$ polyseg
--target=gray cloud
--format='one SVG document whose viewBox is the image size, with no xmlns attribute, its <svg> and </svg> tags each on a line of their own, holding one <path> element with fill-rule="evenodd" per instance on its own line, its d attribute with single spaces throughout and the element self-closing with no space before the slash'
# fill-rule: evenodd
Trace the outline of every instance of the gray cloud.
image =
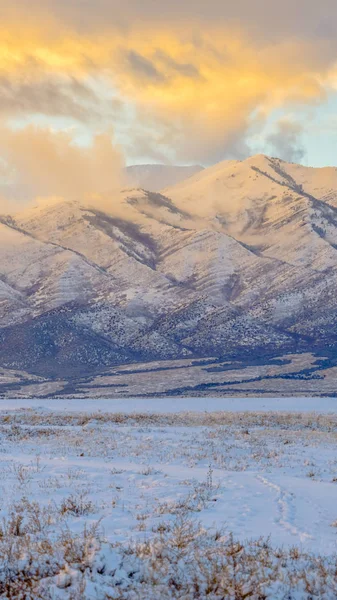
<svg viewBox="0 0 337 600">
<path fill-rule="evenodd" d="M 272 154 L 284 160 L 291 162 L 300 163 L 306 155 L 305 150 L 302 144 L 301 138 L 303 131 L 303 127 L 298 123 L 285 118 L 278 121 L 276 131 L 269 135 L 266 140 Z"/>
<path fill-rule="evenodd" d="M 160 60 L 163 64 L 163 65 L 167 67 L 171 70 L 180 74 L 186 77 L 193 78 L 197 78 L 201 77 L 199 70 L 191 63 L 180 63 L 176 61 L 164 52 L 158 49 L 155 54 L 156 58 Z"/>
<path fill-rule="evenodd" d="M 95 84 L 91 87 L 74 77 L 65 77 L 54 76 L 46 73 L 44 78 L 36 79 L 18 79 L 8 76 L 0 76 L 0 118 L 36 115 L 43 115 L 51 117 L 63 117 L 71 119 L 85 125 L 92 125 L 99 128 L 111 126 L 117 119 L 123 119 L 124 103 L 120 98 L 111 95 L 104 97 L 98 93 L 98 88 L 94 89 Z"/>
<path fill-rule="evenodd" d="M 77 30 L 84 31 L 98 29 L 103 31 L 106 26 L 115 24 L 121 28 L 125 28 L 146 22 L 167 21 L 180 24 L 182 19 L 187 19 L 189 24 L 200 21 L 204 23 L 214 22 L 218 24 L 230 21 L 249 28 L 253 31 L 263 32 L 262 38 L 280 38 L 286 35 L 301 35 L 310 37 L 323 36 L 334 40 L 337 22 L 337 4 L 335 0 L 296 0 L 285 0 L 281 2 L 261 0 L 235 0 L 235 2 L 224 2 L 224 0 L 169 0 L 156 0 L 129 0 L 126 4 L 117 0 L 50 0 L 18 0 L 14 3 L 7 3 L 0 10 L 0 17 L 11 11 L 25 10 L 32 15 L 37 11 L 46 15 L 53 14 L 62 21 L 72 24 Z"/>
<path fill-rule="evenodd" d="M 168 160 L 174 163 L 184 163 L 188 162 L 202 164 L 206 166 L 227 159 L 244 159 L 251 154 L 251 150 L 246 141 L 246 137 L 249 124 L 243 117 L 239 122 L 235 122 L 230 126 L 227 119 L 216 124 L 216 133 L 210 133 L 208 121 L 202 123 L 199 118 L 189 120 L 185 119 L 183 128 L 180 118 L 176 118 L 169 114 L 157 116 L 152 110 L 145 106 L 138 109 L 135 120 L 132 124 L 132 139 L 124 144 L 128 157 L 133 160 L 138 159 L 140 155 L 145 160 L 151 160 L 164 163 Z"/>
<path fill-rule="evenodd" d="M 127 59 L 128 63 L 135 75 L 142 77 L 145 77 L 151 80 L 157 81 L 161 81 L 166 78 L 159 72 L 153 63 L 148 59 L 144 57 L 136 51 L 132 50 L 127 53 Z"/>
<path fill-rule="evenodd" d="M 11 114 L 16 113 L 41 113 L 52 116 L 70 116 L 79 120 L 86 120 L 89 114 L 93 110 L 92 105 L 98 102 L 96 96 L 87 86 L 73 78 L 69 78 L 67 82 L 62 83 L 58 80 L 52 80 L 48 79 L 37 81 L 15 81 L 3 76 L 0 79 L 0 113 L 6 113 Z"/>
</svg>

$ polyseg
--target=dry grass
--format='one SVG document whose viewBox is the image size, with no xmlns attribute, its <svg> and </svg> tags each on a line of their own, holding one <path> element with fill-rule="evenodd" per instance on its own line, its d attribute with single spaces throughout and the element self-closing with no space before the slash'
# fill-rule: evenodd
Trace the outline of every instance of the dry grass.
<svg viewBox="0 0 337 600">
<path fill-rule="evenodd" d="M 66 579 L 67 572 L 71 571 L 75 572 L 74 581 L 69 580 L 69 586 L 75 590 L 79 579 L 76 575 L 76 570 L 80 575 L 90 568 L 91 561 L 100 546 L 99 524 L 95 524 L 89 528 L 84 527 L 80 534 L 73 533 L 65 526 L 58 525 L 57 507 L 41 507 L 37 502 L 31 503 L 23 497 L 21 502 L 14 505 L 13 510 L 9 518 L 3 520 L 0 530 L 0 597 L 12 600 L 48 600 L 54 598 L 50 591 L 50 580 L 54 578 L 56 588 L 62 588 Z"/>
<path fill-rule="evenodd" d="M 32 409 L 14 411 L 0 414 L 0 424 L 3 428 L 2 433 L 10 437 L 17 437 L 21 439 L 26 439 L 35 435 L 54 436 L 58 434 L 57 428 L 67 426 L 79 427 L 98 426 L 106 424 L 145 426 L 200 426 L 205 427 L 234 426 L 238 427 L 242 424 L 242 435 L 249 435 L 249 427 L 256 427 L 307 430 L 329 432 L 337 431 L 337 414 L 326 414 L 295 412 L 241 412 L 219 411 L 207 412 L 155 413 L 105 413 L 101 412 L 91 413 L 45 413 L 36 411 Z M 20 427 L 29 425 L 31 429 Z M 35 432 L 33 427 L 39 427 Z"/>
<path fill-rule="evenodd" d="M 82 493 L 77 495 L 73 494 L 63 500 L 60 507 L 60 514 L 63 516 L 67 514 L 70 514 L 74 516 L 83 516 L 88 515 L 95 512 L 95 506 L 93 502 L 87 499 L 87 495 Z"/>
<path fill-rule="evenodd" d="M 0 597 L 9 600 L 53 600 L 60 598 L 71 600 L 93 600 L 92 592 L 86 591 L 89 582 L 96 582 L 97 600 L 123 599 L 128 600 L 194 600 L 295 599 L 308 600 L 316 598 L 329 600 L 337 597 L 337 557 L 326 558 L 303 553 L 298 547 L 287 550 L 274 548 L 267 538 L 241 543 L 225 531 L 209 532 L 188 517 L 186 512 L 178 515 L 174 521 L 158 523 L 150 539 L 125 546 L 118 543 L 108 545 L 101 536 L 99 522 L 77 534 L 65 528 L 56 533 L 52 526 L 51 512 L 24 500 L 13 509 L 11 517 L 2 527 L 0 535 Z M 31 518 L 35 511 L 37 521 Z"/>
<path fill-rule="evenodd" d="M 335 600 L 337 596 L 337 556 L 329 557 L 307 553 L 297 547 L 289 549 L 277 548 L 266 538 L 239 541 L 227 530 L 204 529 L 194 518 L 203 518 L 203 511 L 224 505 L 212 503 L 223 499 L 226 489 L 219 487 L 219 469 L 226 469 L 230 472 L 252 469 L 264 472 L 272 467 L 294 469 L 308 479 L 337 480 L 337 465 L 333 451 L 336 443 L 337 416 L 295 413 L 201 413 L 120 415 L 97 413 L 91 415 L 43 413 L 28 410 L 0 415 L 0 436 L 5 448 L 2 472 L 5 476 L 3 486 L 10 482 L 16 498 L 9 511 L 1 506 L 0 529 L 0 599 L 14 600 Z M 187 467 L 199 465 L 204 469 L 201 482 L 188 473 L 176 478 L 173 497 L 169 487 L 165 496 L 165 463 Z M 105 481 L 93 470 L 89 456 L 100 457 Z M 135 525 L 123 544 L 123 522 L 134 519 Z M 105 517 L 117 519 L 106 540 L 103 527 Z M 113 462 L 115 457 L 134 462 L 129 472 Z M 327 527 L 334 533 L 337 525 L 333 514 Z M 329 447 L 329 464 L 319 449 Z M 177 433 L 178 426 L 199 428 Z M 103 517 L 102 522 L 91 523 L 96 514 Z M 37 444 L 42 450 L 42 458 L 36 455 Z M 73 462 L 60 462 L 70 455 Z M 40 502 L 43 490 L 45 503 Z M 17 451 L 17 463 L 12 459 Z"/>
</svg>

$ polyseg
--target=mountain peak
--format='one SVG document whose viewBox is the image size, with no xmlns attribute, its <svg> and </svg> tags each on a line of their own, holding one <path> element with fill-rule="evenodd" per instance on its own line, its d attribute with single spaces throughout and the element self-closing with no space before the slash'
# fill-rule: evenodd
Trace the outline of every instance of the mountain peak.
<svg viewBox="0 0 337 600">
<path fill-rule="evenodd" d="M 336 345 L 335 316 L 335 299 L 337 292 L 337 170 L 306 169 L 262 154 L 242 161 L 225 161 L 199 172 L 161 193 L 147 191 L 136 186 L 102 197 L 72 200 L 57 199 L 31 207 L 13 219 L 2 219 L 0 248 L 1 280 L 0 317 L 0 365 L 44 371 L 47 367 L 58 373 L 75 368 L 81 372 L 123 361 L 178 358 L 186 356 L 236 356 L 253 352 L 296 351 L 298 347 Z"/>
</svg>

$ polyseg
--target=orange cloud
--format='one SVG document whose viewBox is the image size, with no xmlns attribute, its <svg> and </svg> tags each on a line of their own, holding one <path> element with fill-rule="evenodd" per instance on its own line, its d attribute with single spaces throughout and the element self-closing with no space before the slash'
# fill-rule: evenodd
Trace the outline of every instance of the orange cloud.
<svg viewBox="0 0 337 600">
<path fill-rule="evenodd" d="M 8 167 L 6 171 L 12 175 L 12 190 L 17 186 L 24 189 L 26 196 L 25 201 L 37 197 L 63 197 L 83 200 L 99 193 L 110 193 L 118 191 L 123 183 L 122 178 L 123 159 L 119 149 L 113 146 L 110 136 L 106 134 L 97 135 L 89 147 L 81 147 L 74 145 L 70 133 L 55 132 L 30 126 L 22 130 L 12 131 L 4 126 L 0 130 L 0 152 Z"/>
<path fill-rule="evenodd" d="M 217 160 L 235 151 L 236 155 L 245 152 L 245 136 L 253 118 L 263 119 L 273 110 L 280 107 L 320 102 L 324 99 L 334 66 L 331 56 L 319 40 L 288 39 L 262 43 L 242 27 L 219 26 L 211 22 L 201 31 L 192 26 L 165 23 L 159 17 L 155 26 L 134 21 L 125 29 L 110 21 L 103 26 L 99 34 L 88 27 L 75 28 L 73 19 L 61 21 L 46 15 L 39 4 L 42 13 L 37 15 L 36 23 L 18 21 L 17 15 L 4 20 L 0 29 L 0 74 L 15 87 L 20 85 L 32 99 L 23 110 L 34 113 L 34 88 L 41 91 L 35 94 L 36 112 L 48 110 L 39 102 L 45 89 L 53 89 L 60 77 L 63 78 L 62 94 L 55 95 L 50 103 L 50 111 L 64 115 L 68 110 L 70 116 L 89 120 L 97 111 L 91 102 L 89 110 L 83 112 L 83 100 L 80 96 L 80 88 L 95 87 L 95 81 L 104 86 L 107 96 L 115 92 L 122 102 L 126 102 L 135 116 L 126 134 L 129 153 L 137 152 L 142 143 L 154 146 L 157 153 L 165 153 L 165 148 L 172 149 L 176 159 L 203 162 Z M 102 112 L 102 125 L 111 126 L 113 117 L 104 108 Z M 68 10 L 62 2 L 63 19 Z M 74 79 L 79 83 L 78 91 L 73 86 Z M 108 3 L 101 4 L 108 11 Z M 17 110 L 13 101 L 13 113 Z"/>
</svg>

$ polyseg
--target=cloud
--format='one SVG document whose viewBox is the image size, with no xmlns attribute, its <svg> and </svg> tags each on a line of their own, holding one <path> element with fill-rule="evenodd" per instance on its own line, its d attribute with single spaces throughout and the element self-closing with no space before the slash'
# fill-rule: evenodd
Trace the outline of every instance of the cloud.
<svg viewBox="0 0 337 600">
<path fill-rule="evenodd" d="M 303 131 L 302 125 L 287 118 L 283 118 L 278 121 L 276 131 L 267 136 L 266 142 L 271 150 L 271 153 L 280 158 L 289 162 L 300 163 L 305 156 L 305 150 L 303 146 L 301 138 Z"/>
<path fill-rule="evenodd" d="M 325 38 L 330 31 L 331 39 L 335 38 L 335 26 L 337 19 L 337 9 L 335 0 L 299 0 L 295 3 L 291 0 L 283 0 L 283 2 L 266 2 L 266 0 L 237 0 L 233 2 L 225 2 L 221 0 L 170 0 L 159 0 L 155 2 L 151 0 L 129 0 L 123 4 L 118 0 L 37 0 L 16 0 L 15 3 L 5 3 L 1 10 L 0 17 L 8 19 L 10 15 L 14 20 L 25 15 L 26 19 L 35 20 L 37 15 L 47 21 L 51 14 L 59 23 L 85 34 L 92 32 L 101 32 L 113 26 L 126 32 L 130 27 L 140 27 L 145 23 L 167 23 L 170 28 L 184 21 L 184 27 L 201 22 L 205 28 L 215 23 L 221 26 L 239 22 L 260 37 L 262 44 L 265 39 L 291 37 L 295 35 L 303 37 L 316 37 L 322 34 Z"/>
<path fill-rule="evenodd" d="M 156 81 L 162 81 L 164 78 L 162 74 L 158 70 L 150 60 L 142 56 L 136 51 L 132 50 L 132 51 L 127 52 L 127 60 L 131 69 L 136 77 L 145 78 Z"/>
<path fill-rule="evenodd" d="M 12 178 L 11 182 L 3 185 L 3 190 L 6 190 L 7 204 L 12 200 L 12 206 L 16 205 L 17 193 L 25 193 L 25 201 L 30 201 L 37 197 L 61 197 L 69 199 L 78 199 L 82 201 L 95 197 L 98 202 L 99 194 L 114 194 L 123 184 L 122 170 L 124 165 L 120 150 L 113 145 L 110 135 L 106 134 L 97 135 L 89 147 L 79 147 L 73 143 L 71 135 L 65 132 L 52 132 L 48 130 L 30 126 L 21 130 L 13 131 L 5 127 L 0 128 L 0 151 L 7 167 L 3 172 L 11 173 Z"/>
<path fill-rule="evenodd" d="M 0 215 L 8 214 L 12 214 L 13 213 L 13 209 L 14 203 L 11 201 L 5 196 L 3 196 L 0 192 Z"/>
<path fill-rule="evenodd" d="M 201 76 L 199 71 L 197 67 L 191 63 L 181 63 L 175 60 L 162 50 L 158 50 L 155 52 L 155 56 L 163 65 L 166 68 L 170 71 L 176 72 L 186 77 L 191 78 L 198 78 Z"/>
<path fill-rule="evenodd" d="M 258 125 L 262 127 L 269 114 L 276 108 L 286 108 L 324 102 L 326 98 L 326 82 L 327 74 L 311 46 L 302 41 L 282 41 L 276 46 L 260 48 L 239 31 L 224 32 L 214 28 L 213 32 L 200 34 L 196 40 L 188 31 L 176 38 L 171 32 L 153 33 L 152 37 L 140 35 L 130 35 L 124 44 L 138 49 L 142 57 L 147 59 L 151 65 L 143 79 L 141 86 L 133 70 L 123 68 L 113 53 L 111 71 L 114 82 L 122 95 L 132 100 L 136 117 L 131 131 L 137 131 L 137 147 L 142 137 L 147 147 L 152 146 L 152 156 L 174 152 L 172 160 L 209 163 L 228 157 L 242 158 L 249 153 L 247 136 L 251 128 Z M 132 134 L 130 145 L 135 148 Z"/>
<path fill-rule="evenodd" d="M 89 117 L 93 118 L 95 109 L 97 109 L 98 101 L 93 91 L 83 83 L 74 78 L 59 78 L 61 77 L 48 78 L 38 81 L 33 81 L 28 78 L 24 80 L 18 80 L 0 75 L 0 115 L 14 115 L 39 114 L 70 117 L 80 121 L 87 121 Z"/>
<path fill-rule="evenodd" d="M 299 0 L 295 4 L 289 0 L 279 3 L 262 0 L 237 0 L 233 2 L 195 0 L 177 1 L 131 0 L 123 5 L 115 0 L 29 0 L 20 0 L 0 8 L 0 114 L 30 114 L 58 115 L 78 120 L 92 128 L 98 120 L 101 130 L 112 125 L 134 158 L 144 155 L 143 142 L 148 158 L 165 157 L 182 162 L 210 163 L 228 157 L 242 158 L 249 153 L 248 136 L 252 126 L 261 126 L 274 109 L 288 110 L 298 106 L 324 103 L 336 80 L 337 39 L 332 35 L 333 25 L 337 25 L 337 6 L 335 0 Z M 125 108 L 122 112 L 112 107 L 112 97 Z"/>
</svg>

